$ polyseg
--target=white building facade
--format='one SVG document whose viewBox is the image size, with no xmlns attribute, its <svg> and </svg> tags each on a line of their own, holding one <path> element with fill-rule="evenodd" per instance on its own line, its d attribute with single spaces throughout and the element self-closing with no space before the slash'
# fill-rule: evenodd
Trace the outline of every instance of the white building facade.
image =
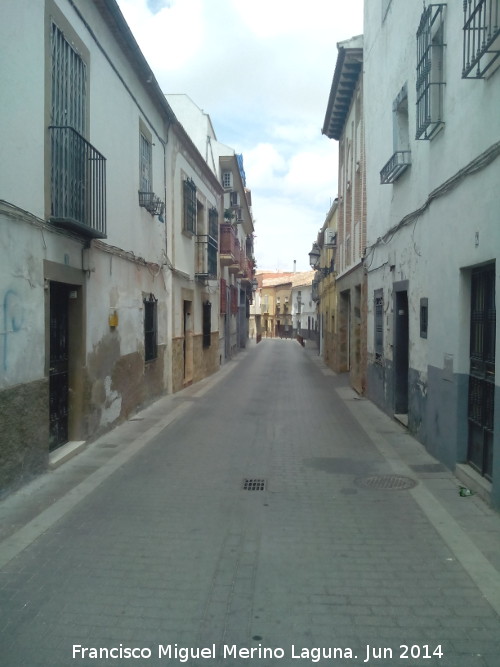
<svg viewBox="0 0 500 667">
<path fill-rule="evenodd" d="M 175 117 L 114 0 L 47 0 L 35 3 L 6 0 L 0 5 L 1 81 L 10 101 L 0 108 L 0 139 L 3 155 L 0 178 L 0 298 L 2 302 L 0 396 L 0 494 L 23 482 L 119 422 L 155 397 L 208 375 L 219 367 L 218 231 L 223 214 L 223 188 Z"/>
<path fill-rule="evenodd" d="M 500 505 L 500 397 L 494 357 L 499 344 L 495 305 L 499 287 L 498 260 L 500 249 L 499 196 L 500 168 L 500 95 L 498 2 L 431 3 L 378 0 L 365 3 L 364 66 L 365 124 L 368 220 L 365 265 L 368 287 L 368 395 L 388 412 L 398 416 L 434 456 L 478 486 L 496 505 Z M 477 42 L 478 33 L 486 37 L 482 43 Z M 494 12 L 496 24 L 487 22 Z"/>
<path fill-rule="evenodd" d="M 219 232 L 219 269 L 218 274 L 220 294 L 219 302 L 219 362 L 222 364 L 236 353 L 238 349 L 245 347 L 249 334 L 249 308 L 252 295 L 252 281 L 254 273 L 253 222 L 251 203 L 251 192 L 246 186 L 246 181 L 242 158 L 231 148 L 218 141 L 209 115 L 201 109 L 186 94 L 168 94 L 166 97 L 186 131 L 206 163 L 206 167 L 212 171 L 223 190 Z"/>
</svg>

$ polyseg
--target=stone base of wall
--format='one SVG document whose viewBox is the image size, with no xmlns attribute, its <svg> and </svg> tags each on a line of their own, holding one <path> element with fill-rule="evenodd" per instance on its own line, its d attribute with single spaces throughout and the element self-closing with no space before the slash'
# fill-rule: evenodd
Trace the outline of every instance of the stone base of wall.
<svg viewBox="0 0 500 667">
<path fill-rule="evenodd" d="M 106 348 L 108 355 L 104 361 L 95 351 L 89 359 L 83 405 L 83 424 L 78 434 L 72 434 L 76 439 L 87 439 L 100 433 L 128 418 L 136 410 L 165 392 L 166 384 L 164 376 L 166 345 L 159 345 L 157 349 L 157 358 L 145 364 L 141 353 L 135 352 L 127 355 L 119 356 L 119 348 L 112 354 L 114 348 Z"/>
<path fill-rule="evenodd" d="M 48 380 L 44 378 L 37 381 L 17 386 L 0 391 L 0 422 L 2 426 L 0 436 L 0 497 L 9 491 L 25 483 L 45 469 L 48 463 L 49 421 L 49 391 Z"/>
<path fill-rule="evenodd" d="M 193 381 L 197 382 L 217 371 L 220 366 L 219 353 L 219 332 L 211 332 L 211 343 L 209 347 L 203 349 L 203 335 L 194 336 L 194 374 Z"/>
<path fill-rule="evenodd" d="M 179 337 L 172 340 L 172 391 L 174 393 L 182 389 L 184 385 L 184 355 L 183 351 L 184 337 Z"/>
<path fill-rule="evenodd" d="M 211 332 L 211 346 L 203 349 L 203 336 L 200 334 L 192 336 L 193 352 L 193 374 L 188 383 L 195 383 L 217 371 L 220 365 L 219 332 Z M 184 339 L 181 337 L 172 340 L 172 369 L 173 374 L 172 383 L 172 389 L 174 393 L 182 389 L 187 384 L 184 375 Z"/>
</svg>

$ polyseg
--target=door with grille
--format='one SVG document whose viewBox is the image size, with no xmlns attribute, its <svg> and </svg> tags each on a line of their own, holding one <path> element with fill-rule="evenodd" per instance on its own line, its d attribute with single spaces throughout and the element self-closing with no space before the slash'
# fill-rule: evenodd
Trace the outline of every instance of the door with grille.
<svg viewBox="0 0 500 667">
<path fill-rule="evenodd" d="M 61 283 L 51 282 L 50 287 L 50 358 L 49 381 L 49 399 L 50 403 L 49 414 L 50 435 L 49 447 L 51 451 L 68 441 L 68 417 L 69 359 L 69 286 Z"/>
<path fill-rule="evenodd" d="M 473 270 L 471 277 L 470 361 L 470 367 L 468 401 L 468 462 L 482 475 L 491 481 L 493 465 L 493 435 L 494 413 L 496 312 L 495 303 L 495 264 Z"/>
</svg>

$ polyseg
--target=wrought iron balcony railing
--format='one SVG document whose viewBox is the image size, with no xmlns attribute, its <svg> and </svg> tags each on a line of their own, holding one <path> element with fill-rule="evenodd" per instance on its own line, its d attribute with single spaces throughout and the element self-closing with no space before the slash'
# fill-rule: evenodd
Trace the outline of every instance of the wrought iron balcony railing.
<svg viewBox="0 0 500 667">
<path fill-rule="evenodd" d="M 144 208 L 153 216 L 157 215 L 161 218 L 163 214 L 165 206 L 163 201 L 153 192 L 138 191 L 139 199 L 139 206 Z"/>
<path fill-rule="evenodd" d="M 70 126 L 50 126 L 52 158 L 51 171 L 51 221 L 56 225 L 67 228 L 92 238 L 106 238 L 106 158 Z"/>
<path fill-rule="evenodd" d="M 381 184 L 390 184 L 397 180 L 411 164 L 411 151 L 396 151 L 382 169 L 380 173 Z"/>
<path fill-rule="evenodd" d="M 500 56 L 500 0 L 464 0 L 464 24 L 463 65 L 462 78 L 484 78 L 488 72 Z"/>
<path fill-rule="evenodd" d="M 236 231 L 230 223 L 224 223 L 220 225 L 220 254 L 230 257 L 232 263 L 236 257 L 237 253 L 236 245 L 237 239 Z"/>
</svg>

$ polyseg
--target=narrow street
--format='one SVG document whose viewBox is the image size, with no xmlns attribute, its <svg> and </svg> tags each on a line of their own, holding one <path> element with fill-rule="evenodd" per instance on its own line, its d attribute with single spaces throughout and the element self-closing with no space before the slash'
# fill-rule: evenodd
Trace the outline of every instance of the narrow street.
<svg viewBox="0 0 500 667">
<path fill-rule="evenodd" d="M 0 503 L 0 663 L 1 667 L 91 665 L 225 665 L 229 666 L 358 665 L 498 667 L 500 663 L 500 517 L 475 496 L 460 497 L 457 480 L 396 423 L 350 389 L 347 376 L 338 376 L 324 366 L 314 350 L 291 340 L 264 340 L 225 365 L 219 373 L 175 395 L 164 398 L 88 447 L 82 454 Z"/>
</svg>

